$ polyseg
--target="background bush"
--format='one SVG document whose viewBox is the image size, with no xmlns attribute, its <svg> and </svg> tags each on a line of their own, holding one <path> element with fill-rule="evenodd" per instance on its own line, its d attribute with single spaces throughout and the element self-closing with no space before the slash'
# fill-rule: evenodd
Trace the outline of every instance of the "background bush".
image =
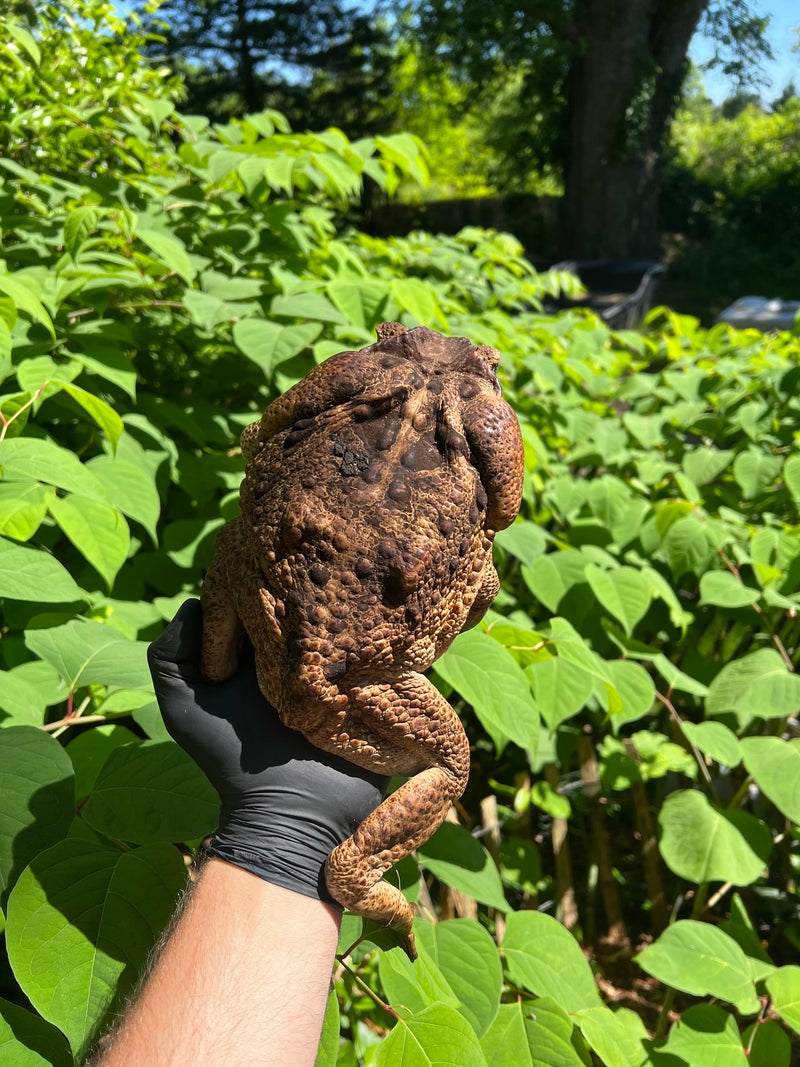
<svg viewBox="0 0 800 1067">
<path fill-rule="evenodd" d="M 118 1007 L 185 884 L 187 860 L 216 823 L 216 795 L 164 731 L 154 702 L 143 651 L 185 597 L 196 593 L 218 526 L 235 512 L 242 465 L 237 435 L 276 395 L 333 352 L 369 343 L 382 319 L 424 324 L 501 348 L 504 386 L 524 429 L 526 478 L 521 519 L 496 539 L 503 589 L 482 629 L 461 635 L 435 668 L 435 680 L 462 715 L 474 749 L 470 787 L 452 820 L 392 875 L 421 909 L 413 967 L 388 935 L 347 916 L 319 1063 L 597 1064 L 789 1064 L 791 1029 L 800 1030 L 796 876 L 798 801 L 797 676 L 800 465 L 796 450 L 800 348 L 796 336 L 699 329 L 695 320 L 658 310 L 643 331 L 614 333 L 586 312 L 543 317 L 539 301 L 571 279 L 534 272 L 511 237 L 473 230 L 445 239 L 421 233 L 388 242 L 360 235 L 347 221 L 366 176 L 391 193 L 401 180 L 425 180 L 425 151 L 406 135 L 349 142 L 338 130 L 296 135 L 269 111 L 221 126 L 173 110 L 178 85 L 137 62 L 138 41 L 96 0 L 45 7 L 35 28 L 5 18 L 0 52 L 0 474 L 0 713 L 0 886 L 4 923 L 0 1051 L 8 1064 L 79 1063 Z"/>
</svg>

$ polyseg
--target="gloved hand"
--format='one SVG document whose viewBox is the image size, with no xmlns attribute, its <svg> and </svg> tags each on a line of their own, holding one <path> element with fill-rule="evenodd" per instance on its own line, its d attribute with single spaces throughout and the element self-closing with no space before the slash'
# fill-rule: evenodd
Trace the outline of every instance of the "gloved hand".
<svg viewBox="0 0 800 1067">
<path fill-rule="evenodd" d="M 148 659 L 161 712 L 169 733 L 205 773 L 221 798 L 220 825 L 208 852 L 272 883 L 308 896 L 335 904 L 325 886 L 323 866 L 329 852 L 348 837 L 381 800 L 388 778 L 362 770 L 309 744 L 299 732 L 286 728 L 258 689 L 252 648 L 243 653 L 237 674 L 224 683 L 208 683 L 199 673 L 202 610 L 198 600 L 186 601 L 162 636 L 148 648 Z"/>
</svg>

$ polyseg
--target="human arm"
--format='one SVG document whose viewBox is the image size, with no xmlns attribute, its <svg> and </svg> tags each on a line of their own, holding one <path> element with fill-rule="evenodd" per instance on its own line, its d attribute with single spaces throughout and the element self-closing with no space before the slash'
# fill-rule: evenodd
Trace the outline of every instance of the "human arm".
<svg viewBox="0 0 800 1067">
<path fill-rule="evenodd" d="M 220 827 L 209 849 L 210 856 L 142 991 L 104 1045 L 101 1067 L 161 1067 L 190 1061 L 200 1067 L 222 1063 L 297 1066 L 313 1064 L 329 986 L 341 909 L 328 896 L 322 871 L 325 858 L 380 801 L 385 780 L 311 747 L 298 732 L 286 729 L 258 690 L 252 656 L 243 655 L 241 668 L 229 682 L 211 685 L 201 678 L 198 665 L 202 618 L 198 601 L 189 601 L 149 653 L 159 705 L 170 733 L 204 771 L 221 797 Z"/>
</svg>

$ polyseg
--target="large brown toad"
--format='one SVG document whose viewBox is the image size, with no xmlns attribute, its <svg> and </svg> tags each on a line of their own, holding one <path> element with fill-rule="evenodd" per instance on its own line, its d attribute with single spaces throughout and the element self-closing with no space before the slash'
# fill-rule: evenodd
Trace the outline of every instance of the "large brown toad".
<svg viewBox="0 0 800 1067">
<path fill-rule="evenodd" d="M 377 344 L 331 357 L 273 403 L 241 437 L 247 472 L 241 490 L 241 516 L 222 528 L 202 593 L 204 618 L 203 671 L 218 681 L 233 673 L 244 630 L 255 647 L 259 686 L 284 722 L 317 746 L 369 770 L 412 777 L 378 807 L 326 861 L 326 882 L 333 897 L 357 913 L 410 934 L 413 911 L 398 889 L 381 880 L 385 871 L 434 833 L 468 782 L 469 750 L 463 727 L 451 707 L 422 674 L 462 630 L 478 623 L 500 587 L 491 556 L 493 534 L 513 522 L 520 504 L 523 470 L 521 437 L 517 418 L 502 397 L 495 373 L 499 352 L 420 327 L 410 330 L 393 323 L 380 325 Z"/>
</svg>

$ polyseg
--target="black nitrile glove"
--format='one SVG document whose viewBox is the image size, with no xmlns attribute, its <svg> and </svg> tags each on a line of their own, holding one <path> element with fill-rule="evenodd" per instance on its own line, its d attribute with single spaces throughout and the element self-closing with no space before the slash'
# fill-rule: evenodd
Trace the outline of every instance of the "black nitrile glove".
<svg viewBox="0 0 800 1067">
<path fill-rule="evenodd" d="M 169 733 L 205 773 L 221 798 L 220 826 L 208 852 L 289 890 L 335 904 L 325 886 L 323 865 L 332 848 L 344 841 L 380 802 L 388 779 L 321 751 L 307 742 L 299 732 L 286 728 L 258 689 L 252 648 L 243 653 L 237 674 L 224 683 L 209 683 L 201 675 L 199 668 L 202 616 L 199 600 L 185 602 L 162 636 L 148 648 L 148 658 L 159 706 Z"/>
</svg>

